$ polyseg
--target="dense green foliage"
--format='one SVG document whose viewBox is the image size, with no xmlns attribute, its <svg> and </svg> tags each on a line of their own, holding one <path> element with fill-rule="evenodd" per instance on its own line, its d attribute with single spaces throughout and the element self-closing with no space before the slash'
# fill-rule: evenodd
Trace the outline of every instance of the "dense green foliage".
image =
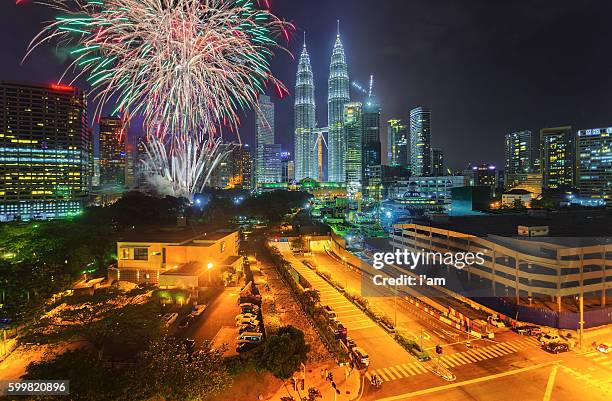
<svg viewBox="0 0 612 401">
<path fill-rule="evenodd" d="M 304 333 L 300 330 L 292 326 L 286 326 L 279 329 L 277 333 L 269 337 L 261 354 L 258 361 L 260 368 L 264 369 L 269 371 L 279 378 L 284 379 L 290 378 L 294 372 L 298 370 L 301 363 L 305 362 L 310 347 L 305 343 Z"/>
</svg>

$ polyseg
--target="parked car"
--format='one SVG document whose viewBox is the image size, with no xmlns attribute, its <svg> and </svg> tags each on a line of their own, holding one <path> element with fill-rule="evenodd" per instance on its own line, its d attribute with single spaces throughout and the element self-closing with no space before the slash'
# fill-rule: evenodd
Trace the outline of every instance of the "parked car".
<svg viewBox="0 0 612 401">
<path fill-rule="evenodd" d="M 196 305 L 194 308 L 194 309 L 191 314 L 196 317 L 200 315 L 206 310 L 207 306 L 208 305 Z"/>
<path fill-rule="evenodd" d="M 569 351 L 569 345 L 565 343 L 549 343 L 545 345 L 544 344 L 543 349 L 546 351 L 551 353 L 556 354 Z"/>
<path fill-rule="evenodd" d="M 245 319 L 256 319 L 257 317 L 257 315 L 250 313 L 246 313 L 244 314 L 240 314 L 236 316 L 236 321 L 242 320 Z"/>
<path fill-rule="evenodd" d="M 239 334 L 241 334 L 244 332 L 261 332 L 261 328 L 260 330 L 259 326 L 249 325 L 244 325 L 239 328 Z"/>
<path fill-rule="evenodd" d="M 162 316 L 162 321 L 166 327 L 170 326 L 172 324 L 176 321 L 178 317 L 178 313 L 168 313 Z"/>
<path fill-rule="evenodd" d="M 242 312 L 243 313 L 256 313 L 259 311 L 259 307 L 256 305 L 252 303 L 243 303 L 239 305 Z"/>
<path fill-rule="evenodd" d="M 189 315 L 185 317 L 184 317 L 179 324 L 179 328 L 186 328 L 190 326 L 193 322 L 195 318 L 193 315 Z"/>
<path fill-rule="evenodd" d="M 257 320 L 244 320 L 246 321 L 241 321 L 237 322 L 237 326 L 239 329 L 243 328 L 247 326 L 259 326 L 260 322 Z"/>
<path fill-rule="evenodd" d="M 337 320 L 337 316 L 330 306 L 326 306 L 325 305 L 324 310 L 328 319 L 332 321 L 336 321 Z"/>
<path fill-rule="evenodd" d="M 358 364 L 365 368 L 369 367 L 369 355 L 362 348 L 358 347 L 355 347 L 352 349 L 353 355 Z"/>
<path fill-rule="evenodd" d="M 487 319 L 488 323 L 495 327 L 500 328 L 506 327 L 505 326 L 504 322 L 500 320 L 497 316 L 489 316 Z"/>
<path fill-rule="evenodd" d="M 541 334 L 541 330 L 540 327 L 532 325 L 526 325 L 522 326 L 517 326 L 512 328 L 512 330 L 521 335 L 525 335 L 529 336 L 532 335 Z"/>
<path fill-rule="evenodd" d="M 237 337 L 238 343 L 248 342 L 255 343 L 260 343 L 263 339 L 263 334 L 258 332 L 243 332 Z"/>
<path fill-rule="evenodd" d="M 259 346 L 260 344 L 261 343 L 251 342 L 243 342 L 236 345 L 236 352 L 240 353 L 249 351 Z"/>
<path fill-rule="evenodd" d="M 608 343 L 602 343 L 598 345 L 596 347 L 599 352 L 606 353 L 612 353 L 612 345 L 611 345 Z"/>
<path fill-rule="evenodd" d="M 553 343 L 557 343 L 562 342 L 562 341 L 561 337 L 557 334 L 552 334 L 548 333 L 550 334 L 545 334 L 540 337 L 539 340 L 542 345 L 545 345 Z"/>
</svg>

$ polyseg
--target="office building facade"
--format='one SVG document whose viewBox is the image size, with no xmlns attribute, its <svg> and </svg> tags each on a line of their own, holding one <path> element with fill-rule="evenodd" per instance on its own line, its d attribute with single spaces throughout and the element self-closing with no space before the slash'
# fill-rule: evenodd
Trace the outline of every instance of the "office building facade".
<svg viewBox="0 0 612 401">
<path fill-rule="evenodd" d="M 389 164 L 392 166 L 406 166 L 410 164 L 410 148 L 408 127 L 400 120 L 396 119 L 388 120 L 388 142 Z"/>
<path fill-rule="evenodd" d="M 612 127 L 606 128 L 590 129 L 578 131 L 577 140 L 577 150 L 578 184 L 580 191 L 580 196 L 584 197 L 604 199 L 608 205 L 612 202 Z"/>
<path fill-rule="evenodd" d="M 361 103 L 357 102 L 349 103 L 344 106 L 344 127 L 346 142 L 345 173 L 346 174 L 345 181 L 347 185 L 347 192 L 351 195 L 360 192 L 362 187 L 363 133 L 363 107 Z"/>
<path fill-rule="evenodd" d="M 444 158 L 444 154 L 442 149 L 438 148 L 432 148 L 431 156 L 432 164 L 432 176 L 441 176 L 445 175 Z"/>
<path fill-rule="evenodd" d="M 576 161 L 575 144 L 575 134 L 571 126 L 567 126 L 552 128 L 545 128 L 540 131 L 540 160 L 543 177 L 543 185 L 545 189 L 561 189 L 574 187 L 576 175 L 575 172 Z"/>
<path fill-rule="evenodd" d="M 100 187 L 111 186 L 122 188 L 126 185 L 127 149 L 127 133 L 125 129 L 124 121 L 118 117 L 104 117 L 99 120 L 99 149 L 100 171 Z"/>
<path fill-rule="evenodd" d="M 268 176 L 266 172 L 266 165 L 264 148 L 265 146 L 274 144 L 275 138 L 275 108 L 269 96 L 261 95 L 258 101 L 258 110 L 256 118 L 256 157 L 255 162 L 256 166 L 255 175 L 257 184 L 267 182 L 271 182 L 272 177 Z"/>
<path fill-rule="evenodd" d="M 431 174 L 431 110 L 423 107 L 418 107 L 410 111 L 410 153 L 412 174 L 415 176 L 426 176 Z"/>
<path fill-rule="evenodd" d="M 93 173 L 91 133 L 88 127 L 85 95 L 73 87 L 60 85 L 43 85 L 0 82 L 0 221 L 61 218 L 80 213 L 87 198 Z"/>
</svg>

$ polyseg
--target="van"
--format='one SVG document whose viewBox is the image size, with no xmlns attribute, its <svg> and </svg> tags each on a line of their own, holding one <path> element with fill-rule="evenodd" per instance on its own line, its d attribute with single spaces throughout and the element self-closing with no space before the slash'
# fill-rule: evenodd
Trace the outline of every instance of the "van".
<svg viewBox="0 0 612 401">
<path fill-rule="evenodd" d="M 244 332 L 237 337 L 238 342 L 244 342 L 257 343 L 261 342 L 263 337 L 262 333 L 252 332 Z"/>
<path fill-rule="evenodd" d="M 362 348 L 358 347 L 354 347 L 352 350 L 353 354 L 354 357 L 357 362 L 364 367 L 368 367 L 369 365 L 369 355 Z"/>
</svg>

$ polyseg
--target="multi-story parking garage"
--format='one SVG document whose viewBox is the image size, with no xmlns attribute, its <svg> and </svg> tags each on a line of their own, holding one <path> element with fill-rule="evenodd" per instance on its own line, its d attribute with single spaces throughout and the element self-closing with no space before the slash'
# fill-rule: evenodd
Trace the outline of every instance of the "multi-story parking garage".
<svg viewBox="0 0 612 401">
<path fill-rule="evenodd" d="M 537 298 L 556 302 L 558 312 L 563 310 L 564 300 L 572 300 L 583 294 L 589 301 L 591 306 L 603 307 L 611 300 L 612 284 L 612 217 L 604 214 L 562 213 L 542 218 L 535 218 L 527 216 L 488 216 L 452 218 L 444 222 L 421 224 L 397 224 L 390 240 L 394 248 L 420 249 L 436 252 L 483 252 L 484 263 L 463 268 L 468 277 L 490 283 L 491 296 L 515 298 L 517 305 L 522 298 L 531 300 Z M 539 235 L 535 237 L 528 237 L 523 235 Z"/>
</svg>

